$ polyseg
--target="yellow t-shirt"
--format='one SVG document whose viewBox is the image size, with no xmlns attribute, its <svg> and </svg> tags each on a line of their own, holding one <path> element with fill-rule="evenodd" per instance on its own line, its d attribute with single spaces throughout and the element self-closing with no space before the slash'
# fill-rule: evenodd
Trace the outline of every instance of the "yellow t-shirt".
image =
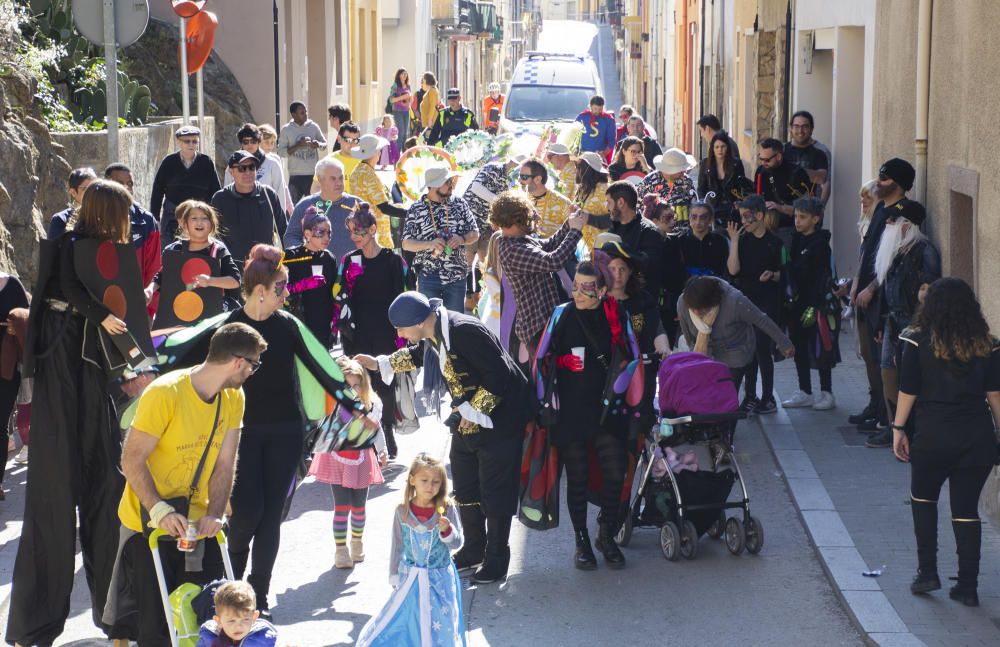
<svg viewBox="0 0 1000 647">
<path fill-rule="evenodd" d="M 548 190 L 541 198 L 531 198 L 539 217 L 538 230 L 540 237 L 547 238 L 555 234 L 573 211 L 572 202 L 565 196 L 553 190 Z"/>
<path fill-rule="evenodd" d="M 341 149 L 332 154 L 344 165 L 344 175 L 345 187 L 344 191 L 347 193 L 355 193 L 351 190 L 350 177 L 356 167 L 360 164 L 361 160 L 351 157 L 349 153 Z"/>
<path fill-rule="evenodd" d="M 350 181 L 351 193 L 368 203 L 372 208 L 376 217 L 377 239 L 380 245 L 390 249 L 394 248 L 391 233 L 391 225 L 389 216 L 378 210 L 377 205 L 392 201 L 385 186 L 379 178 L 373 167 L 366 163 L 357 165 L 351 173 Z"/>
<path fill-rule="evenodd" d="M 216 402 L 206 403 L 198 395 L 191 384 L 192 368 L 174 371 L 159 377 L 146 388 L 140 399 L 132 428 L 160 440 L 147 460 L 159 497 L 166 499 L 187 495 L 196 469 L 210 434 L 216 410 Z M 221 394 L 222 400 L 218 425 L 190 507 L 189 517 L 196 520 L 205 515 L 208 505 L 208 484 L 227 430 L 241 428 L 244 409 L 244 394 L 242 389 L 224 389 Z M 126 484 L 118 509 L 119 517 L 123 525 L 134 531 L 141 532 L 140 503 L 130 485 Z"/>
<path fill-rule="evenodd" d="M 607 183 L 600 182 L 596 186 L 594 191 L 580 207 L 589 214 L 595 216 L 603 216 L 608 214 L 606 199 Z M 582 239 L 588 250 L 592 254 L 596 237 L 600 233 L 607 230 L 603 230 L 588 224 L 583 226 L 582 235 Z"/>
<path fill-rule="evenodd" d="M 576 185 L 577 165 L 576 161 L 571 160 L 566 165 L 558 174 L 561 184 L 561 189 L 564 194 L 568 196 L 574 196 L 576 192 Z"/>
</svg>

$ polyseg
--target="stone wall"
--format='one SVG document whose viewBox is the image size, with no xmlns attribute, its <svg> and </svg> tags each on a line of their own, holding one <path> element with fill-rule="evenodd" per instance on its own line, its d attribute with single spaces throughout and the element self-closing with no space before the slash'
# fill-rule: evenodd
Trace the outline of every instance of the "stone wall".
<svg viewBox="0 0 1000 647">
<path fill-rule="evenodd" d="M 133 172 L 135 200 L 148 208 L 154 175 L 163 157 L 176 151 L 174 133 L 182 122 L 181 118 L 169 118 L 141 127 L 119 129 L 120 162 L 129 166 Z M 63 155 L 71 168 L 92 167 L 100 174 L 108 163 L 106 131 L 77 133 L 54 133 L 51 138 L 63 148 Z M 202 131 L 202 150 L 212 155 L 215 149 L 215 118 L 206 116 Z M 197 126 L 197 118 L 192 118 L 192 123 Z M 46 213 L 45 218 L 49 218 L 52 214 Z"/>
</svg>

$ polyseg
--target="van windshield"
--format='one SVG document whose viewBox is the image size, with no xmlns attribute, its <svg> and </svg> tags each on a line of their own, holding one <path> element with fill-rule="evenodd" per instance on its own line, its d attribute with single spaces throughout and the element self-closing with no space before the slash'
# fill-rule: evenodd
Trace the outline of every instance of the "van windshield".
<svg viewBox="0 0 1000 647">
<path fill-rule="evenodd" d="M 547 86 L 543 85 L 518 85 L 511 88 L 506 104 L 507 118 L 513 121 L 571 121 L 582 111 L 586 109 L 590 98 L 594 93 L 593 88 Z"/>
</svg>

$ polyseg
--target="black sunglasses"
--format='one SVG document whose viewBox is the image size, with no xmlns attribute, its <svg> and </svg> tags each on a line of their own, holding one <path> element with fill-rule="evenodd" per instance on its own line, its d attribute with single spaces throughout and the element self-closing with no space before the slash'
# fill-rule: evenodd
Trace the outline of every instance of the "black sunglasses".
<svg viewBox="0 0 1000 647">
<path fill-rule="evenodd" d="M 244 356 L 235 355 L 235 357 L 242 359 L 251 365 L 252 369 L 251 374 L 256 373 L 260 368 L 262 364 L 262 360 L 254 360 Z"/>
<path fill-rule="evenodd" d="M 519 174 L 519 177 L 522 181 L 531 179 L 532 178 L 536 176 L 532 174 Z"/>
</svg>

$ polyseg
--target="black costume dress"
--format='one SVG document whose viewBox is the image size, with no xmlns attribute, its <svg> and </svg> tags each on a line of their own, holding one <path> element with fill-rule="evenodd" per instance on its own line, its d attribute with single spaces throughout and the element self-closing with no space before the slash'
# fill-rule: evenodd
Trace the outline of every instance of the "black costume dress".
<svg viewBox="0 0 1000 647">
<path fill-rule="evenodd" d="M 311 332 L 328 348 L 332 347 L 333 339 L 332 328 L 335 305 L 334 288 L 338 275 L 338 264 L 336 258 L 325 248 L 317 252 L 310 251 L 303 244 L 285 250 L 283 262 L 289 272 L 287 309 L 304 323 Z"/>
<path fill-rule="evenodd" d="M 613 524 L 616 532 L 627 465 L 626 444 L 631 410 L 619 401 L 607 398 L 609 371 L 618 374 L 620 362 L 635 359 L 636 341 L 629 325 L 626 308 L 618 306 L 619 350 L 613 352 L 612 319 L 605 306 L 616 301 L 609 297 L 600 307 L 590 310 L 579 310 L 572 301 L 559 307 L 553 315 L 539 348 L 539 366 L 542 372 L 535 379 L 554 380 L 553 386 L 559 404 L 557 421 L 552 430 L 552 442 L 559 448 L 561 461 L 567 472 L 567 505 L 575 531 L 586 530 L 586 511 L 590 449 L 596 456 L 600 471 L 600 479 L 599 495 L 602 523 Z M 560 356 L 583 354 L 583 371 L 575 371 L 556 365 Z"/>
<path fill-rule="evenodd" d="M 473 432 L 465 433 L 458 430 L 458 417 L 455 413 L 447 420 L 453 432 L 450 456 L 455 497 L 460 507 L 465 537 L 464 551 L 485 555 L 485 563 L 500 564 L 499 568 L 506 574 L 509 557 L 508 541 L 511 519 L 516 511 L 523 434 L 530 414 L 528 381 L 515 362 L 479 319 L 439 307 L 434 342 L 426 341 L 418 346 L 410 346 L 378 359 L 383 378 L 391 373 L 414 370 L 423 364 L 425 345 L 433 343 L 452 399 L 451 405 L 467 420 L 487 423 Z"/>
<path fill-rule="evenodd" d="M 990 356 L 973 358 L 969 361 L 944 360 L 936 356 L 929 333 L 908 327 L 899 337 L 903 347 L 899 378 L 899 393 L 917 396 L 912 414 L 914 433 L 910 447 L 911 479 L 911 503 L 920 573 L 937 573 L 938 500 L 944 481 L 948 481 L 952 522 L 958 556 L 958 585 L 967 591 L 976 589 L 982 539 L 978 505 L 982 488 L 997 458 L 997 439 L 994 432 L 994 421 L 985 399 L 985 393 L 1000 391 L 1000 341 L 994 340 Z"/>
<path fill-rule="evenodd" d="M 353 328 L 349 330 L 340 330 L 345 355 L 367 354 L 374 356 L 393 353 L 397 348 L 397 335 L 395 329 L 388 320 L 387 311 L 394 298 L 405 290 L 406 266 L 400 255 L 392 250 L 383 247 L 374 258 L 366 258 L 360 249 L 348 253 L 342 258 L 340 282 L 342 299 L 350 309 Z M 389 454 L 394 456 L 397 452 L 394 430 L 396 411 L 396 399 L 394 386 L 373 375 L 372 380 L 373 387 L 383 403 L 382 426 Z"/>
<path fill-rule="evenodd" d="M 91 611 L 94 624 L 112 638 L 129 634 L 101 623 L 116 554 L 120 524 L 116 510 L 125 484 L 120 472 L 121 440 L 109 386 L 112 378 L 97 343 L 105 334 L 100 324 L 111 311 L 91 297 L 74 270 L 74 244 L 79 236 L 71 231 L 54 241 L 40 240 L 40 271 L 31 310 L 24 365 L 24 375 L 35 377 L 31 431 L 32 453 L 28 473 L 24 519 L 15 565 L 6 641 L 26 645 L 52 645 L 62 632 L 70 607 L 70 595 L 73 587 L 77 513 L 84 568 L 91 597 Z"/>
</svg>

